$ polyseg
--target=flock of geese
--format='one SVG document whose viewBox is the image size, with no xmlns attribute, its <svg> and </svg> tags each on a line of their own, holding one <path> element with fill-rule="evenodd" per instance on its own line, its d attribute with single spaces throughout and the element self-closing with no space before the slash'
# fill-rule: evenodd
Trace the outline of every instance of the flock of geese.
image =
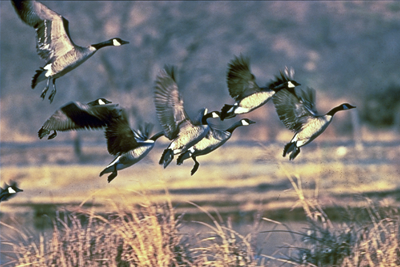
<svg viewBox="0 0 400 267">
<path fill-rule="evenodd" d="M 191 171 L 192 176 L 198 169 L 200 165 L 196 157 L 210 153 L 228 141 L 236 128 L 256 123 L 248 118 L 241 119 L 225 130 L 221 130 L 210 126 L 208 120 L 214 118 L 222 120 L 233 118 L 238 115 L 246 114 L 260 107 L 272 99 L 279 117 L 285 127 L 294 132 L 293 138 L 284 146 L 283 155 L 290 154 L 288 159 L 293 160 L 300 152 L 300 148 L 315 139 L 327 128 L 336 112 L 356 108 L 352 104 L 344 103 L 332 109 L 324 115 L 318 115 L 315 106 L 315 90 L 308 88 L 301 90 L 297 88 L 300 84 L 293 79 L 294 70 L 286 68 L 263 88 L 257 85 L 255 76 L 251 73 L 249 59 L 241 55 L 236 57 L 228 64 L 227 81 L 230 96 L 236 101 L 232 104 L 225 104 L 220 111 L 209 112 L 206 108 L 202 109 L 196 119 L 191 119 L 186 113 L 176 80 L 176 68 L 172 66 L 165 66 L 156 77 L 154 89 L 154 102 L 158 120 L 163 130 L 151 136 L 152 124 L 146 124 L 136 130 L 131 129 L 126 111 L 118 105 L 104 98 L 99 98 L 89 103 L 71 102 L 58 109 L 42 126 L 38 133 L 39 138 L 54 139 L 57 135 L 57 131 L 64 131 L 84 129 L 104 129 L 108 152 L 116 157 L 100 174 L 100 176 L 109 173 L 108 182 L 112 181 L 117 175 L 119 170 L 129 167 L 138 162 L 150 152 L 158 138 L 163 136 L 172 141 L 164 151 L 158 163 L 166 168 L 177 154 L 177 165 L 181 164 L 187 159 L 192 158 L 194 165 Z M 24 0 L 11 0 L 16 12 L 22 21 L 36 29 L 36 46 L 38 55 L 47 63 L 37 71 L 32 80 L 32 89 L 39 83 L 48 80 L 40 96 L 44 99 L 52 79 L 53 89 L 49 97 L 51 104 L 56 93 L 55 80 L 76 68 L 94 54 L 98 49 L 108 46 L 119 46 L 130 43 L 119 38 L 114 38 L 104 42 L 83 47 L 74 44 L 69 35 L 68 21 L 63 17 L 39 2 Z M 7 200 L 3 195 L 11 196 L 21 190 L 14 184 L 1 189 L 1 200 Z"/>
</svg>

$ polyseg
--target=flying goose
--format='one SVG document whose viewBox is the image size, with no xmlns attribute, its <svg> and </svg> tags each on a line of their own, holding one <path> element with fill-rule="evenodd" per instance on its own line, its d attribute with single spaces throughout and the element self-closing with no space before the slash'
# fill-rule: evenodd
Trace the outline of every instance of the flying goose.
<svg viewBox="0 0 400 267">
<path fill-rule="evenodd" d="M 5 184 L 4 188 L 0 188 L 0 202 L 2 201 L 6 201 L 17 194 L 19 192 L 23 192 L 23 190 L 18 188 L 17 185 L 18 184 L 14 181 L 13 181 L 9 184 L 11 185 Z"/>
<path fill-rule="evenodd" d="M 46 86 L 42 92 L 41 97 L 44 99 L 49 88 L 50 80 L 53 84 L 53 89 L 49 97 L 50 103 L 52 102 L 56 93 L 55 81 L 81 64 L 89 58 L 98 50 L 106 46 L 119 46 L 130 43 L 119 38 L 113 38 L 103 42 L 83 47 L 74 44 L 70 36 L 68 27 L 69 21 L 62 16 L 58 14 L 40 2 L 25 0 L 12 0 L 12 4 L 21 20 L 36 30 L 36 47 L 39 57 L 46 61 L 45 65 L 39 69 L 33 77 L 31 86 L 33 90 L 39 82 L 47 80 Z"/>
<path fill-rule="evenodd" d="M 47 139 L 54 139 L 57 135 L 57 131 L 63 131 L 87 129 L 99 129 L 105 127 L 113 120 L 121 115 L 121 109 L 118 104 L 110 104 L 112 102 L 104 98 L 100 98 L 86 104 L 78 102 L 70 102 L 59 109 L 46 121 L 38 132 L 38 135 L 40 139 L 50 134 L 50 130 L 54 132 Z"/>
<path fill-rule="evenodd" d="M 146 156 L 153 148 L 156 140 L 164 134 L 163 130 L 149 138 L 151 130 L 153 126 L 152 124 L 145 124 L 145 126 L 136 131 L 131 129 L 126 116 L 119 117 L 121 119 L 114 120 L 106 129 L 105 133 L 107 140 L 107 145 L 109 153 L 118 156 L 99 174 L 101 176 L 107 173 L 111 173 L 108 177 L 108 182 L 110 182 L 118 175 L 117 171 L 127 168 L 138 162 Z"/>
<path fill-rule="evenodd" d="M 197 121 L 191 121 L 184 109 L 183 101 L 179 93 L 175 77 L 175 67 L 165 67 L 165 69 L 160 72 L 156 79 L 156 83 L 154 93 L 154 101 L 156 109 L 156 113 L 159 121 L 164 131 L 165 136 L 172 141 L 168 147 L 163 153 L 159 162 L 161 164 L 166 168 L 175 155 L 183 153 L 206 135 L 209 130 L 207 119 L 211 117 L 215 118 L 220 116 L 215 112 L 207 113 L 207 109 L 203 109 Z"/>
<path fill-rule="evenodd" d="M 200 164 L 196 159 L 197 156 L 205 155 L 215 150 L 221 146 L 227 141 L 229 140 L 233 132 L 236 128 L 242 126 L 246 126 L 255 123 L 255 122 L 248 119 L 242 119 L 231 126 L 225 130 L 221 130 L 210 127 L 210 129 L 206 136 L 198 142 L 193 146 L 189 148 L 186 152 L 180 155 L 177 160 L 177 164 L 180 165 L 184 162 L 183 161 L 191 157 L 195 163 L 195 164 L 191 171 L 192 176 L 198 169 Z"/>
<path fill-rule="evenodd" d="M 304 146 L 312 141 L 322 133 L 327 128 L 336 112 L 343 110 L 348 110 L 356 107 L 348 103 L 344 103 L 331 109 L 326 115 L 317 115 L 318 113 L 315 107 L 315 90 L 307 87 L 305 91 L 301 90 L 297 92 L 293 93 L 286 90 L 282 90 L 278 93 L 274 95 L 273 100 L 279 118 L 285 126 L 287 128 L 295 132 L 295 134 L 290 142 L 284 146 L 283 157 L 290 153 L 289 159 L 292 160 L 300 153 L 300 147 Z"/>
<path fill-rule="evenodd" d="M 225 104 L 221 111 L 221 120 L 228 118 L 232 118 L 239 114 L 244 114 L 260 107 L 270 100 L 275 93 L 284 88 L 291 88 L 293 89 L 300 84 L 293 80 L 293 70 L 286 68 L 284 73 L 280 72 L 280 77 L 276 75 L 276 80 L 272 81 L 265 87 L 259 87 L 255 81 L 255 77 L 251 72 L 249 59 L 241 55 L 235 58 L 229 63 L 229 67 L 227 75 L 227 82 L 230 96 L 237 101 L 232 105 Z"/>
</svg>

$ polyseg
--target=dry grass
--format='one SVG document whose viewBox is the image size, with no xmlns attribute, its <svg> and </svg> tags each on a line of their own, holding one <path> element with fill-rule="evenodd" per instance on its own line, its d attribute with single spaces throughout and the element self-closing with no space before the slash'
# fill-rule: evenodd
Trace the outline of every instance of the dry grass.
<svg viewBox="0 0 400 267">
<path fill-rule="evenodd" d="M 287 175 L 298 197 L 297 204 L 302 206 L 308 221 L 308 228 L 303 232 L 295 232 L 302 237 L 302 243 L 298 245 L 290 245 L 291 253 L 286 260 L 277 259 L 273 257 L 265 256 L 281 262 L 289 263 L 293 265 L 310 266 L 341 266 L 345 267 L 374 266 L 400 266 L 400 217 L 399 210 L 389 205 L 385 201 L 378 203 L 373 203 L 370 199 L 365 199 L 366 203 L 361 210 L 356 212 L 349 208 L 339 223 L 333 223 L 325 212 L 318 199 L 318 192 L 316 189 L 313 195 L 306 196 L 300 177 L 295 177 Z"/>
<path fill-rule="evenodd" d="M 70 212 L 59 210 L 53 222 L 53 228 L 50 234 L 42 234 L 37 237 L 26 229 L 1 223 L 10 230 L 1 236 L 3 247 L 8 246 L 10 251 L 3 251 L 10 261 L 3 266 L 180 266 L 233 266 L 279 266 L 284 265 L 295 266 L 400 266 L 399 212 L 385 202 L 373 203 L 368 199 L 366 207 L 357 212 L 349 209 L 340 222 L 331 222 L 318 199 L 318 188 L 311 190 L 304 190 L 301 178 L 288 174 L 288 178 L 299 200 L 294 205 L 302 205 L 308 223 L 308 228 L 299 232 L 286 231 L 302 236 L 301 243 L 289 245 L 289 252 L 285 259 L 267 255 L 259 255 L 253 241 L 258 233 L 254 232 L 243 235 L 234 230 L 229 219 L 225 223 L 218 214 L 213 216 L 205 209 L 195 204 L 191 203 L 208 217 L 211 223 L 199 221 L 195 222 L 205 227 L 207 231 L 183 235 L 179 230 L 183 219 L 175 214 L 168 191 L 163 204 L 154 203 L 149 196 L 142 194 L 142 201 L 140 205 L 113 204 L 112 212 L 101 214 L 92 210 L 77 210 Z M 265 221 L 281 225 L 281 223 L 264 218 Z"/>
<path fill-rule="evenodd" d="M 3 266 L 137 266 L 145 267 L 167 266 L 259 266 L 253 263 L 253 251 L 250 242 L 251 236 L 242 236 L 232 229 L 231 225 L 224 226 L 221 220 L 214 219 L 208 212 L 197 206 L 211 218 L 214 224 L 210 225 L 202 222 L 197 223 L 207 226 L 209 230 L 205 236 L 201 236 L 194 232 L 191 236 L 179 234 L 181 220 L 175 213 L 168 196 L 166 198 L 167 202 L 161 205 L 153 203 L 147 196 L 141 195 L 144 202 L 139 205 L 113 205 L 113 211 L 107 214 L 98 214 L 91 210 L 82 210 L 70 212 L 59 210 L 53 222 L 53 228 L 50 235 L 40 234 L 38 238 L 33 238 L 34 234 L 26 229 L 1 222 L 0 224 L 9 230 L 1 235 L 2 245 L 10 249 L 1 251 L 7 256 L 8 263 Z"/>
<path fill-rule="evenodd" d="M 41 235 L 39 240 L 32 240 L 30 234 L 9 225 L 1 224 L 13 230 L 11 235 L 2 236 L 3 242 L 12 248 L 8 255 L 11 260 L 6 266 L 141 266 L 189 266 L 190 258 L 182 241 L 182 236 L 178 234 L 178 221 L 175 216 L 170 202 L 160 205 L 151 203 L 144 197 L 145 202 L 140 205 L 128 207 L 114 205 L 113 212 L 105 215 L 96 214 L 92 211 L 77 211 L 70 213 L 58 213 L 53 223 L 53 230 L 51 236 Z"/>
</svg>

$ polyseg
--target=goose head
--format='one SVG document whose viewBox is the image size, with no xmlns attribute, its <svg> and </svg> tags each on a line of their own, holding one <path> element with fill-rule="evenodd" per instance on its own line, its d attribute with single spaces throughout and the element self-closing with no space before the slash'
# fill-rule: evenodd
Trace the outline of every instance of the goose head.
<svg viewBox="0 0 400 267">
<path fill-rule="evenodd" d="M 210 118 L 220 118 L 220 112 L 218 111 L 213 111 L 209 113 L 208 112 L 207 108 L 205 108 L 203 114 L 202 118 L 201 120 L 202 124 L 207 124 L 207 119 Z"/>
<path fill-rule="evenodd" d="M 302 85 L 294 80 L 290 80 L 288 81 L 283 85 L 286 86 L 288 88 L 296 88 L 294 87 L 298 86 Z"/>
<path fill-rule="evenodd" d="M 86 103 L 90 106 L 95 106 L 108 104 L 113 102 L 111 101 L 110 101 L 104 98 L 99 98 L 95 100 L 88 103 Z"/>
<path fill-rule="evenodd" d="M 16 194 L 18 192 L 23 192 L 23 190 L 18 188 L 16 185 L 10 185 L 12 186 L 8 186 L 7 190 L 9 194 Z"/>
<path fill-rule="evenodd" d="M 113 46 L 120 46 L 125 44 L 129 44 L 129 42 L 127 41 L 125 41 L 119 38 L 114 38 L 109 40 L 111 41 Z"/>
<path fill-rule="evenodd" d="M 257 122 L 252 121 L 249 119 L 245 118 L 245 119 L 240 120 L 241 125 L 244 126 L 248 126 L 248 125 L 256 123 Z"/>
<path fill-rule="evenodd" d="M 344 103 L 334 108 L 327 113 L 327 115 L 333 116 L 336 112 L 343 110 L 347 110 L 352 109 L 357 107 L 355 106 L 354 106 L 348 103 Z"/>
<path fill-rule="evenodd" d="M 342 109 L 345 110 L 356 108 L 357 107 L 347 103 L 345 103 L 341 105 Z"/>
</svg>

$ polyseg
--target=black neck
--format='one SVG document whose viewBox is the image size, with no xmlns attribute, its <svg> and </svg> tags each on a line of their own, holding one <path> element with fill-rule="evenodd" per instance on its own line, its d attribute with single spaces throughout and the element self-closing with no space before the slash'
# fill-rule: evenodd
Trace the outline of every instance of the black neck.
<svg viewBox="0 0 400 267">
<path fill-rule="evenodd" d="M 344 106 L 340 105 L 330 110 L 326 115 L 328 115 L 332 116 L 337 112 L 345 109 L 342 107 Z"/>
<path fill-rule="evenodd" d="M 212 112 L 205 114 L 202 118 L 202 123 L 203 125 L 207 124 L 207 119 L 212 118 L 213 116 L 213 112 Z M 218 111 L 213 111 L 216 113 L 218 113 Z"/>
<path fill-rule="evenodd" d="M 113 46 L 113 41 L 111 40 L 106 41 L 99 43 L 90 45 L 95 48 L 97 50 L 104 47 L 109 46 Z"/>
<path fill-rule="evenodd" d="M 234 130 L 238 127 L 242 126 L 244 125 L 240 122 L 242 121 L 239 121 L 237 122 L 231 126 L 225 131 L 232 133 L 233 133 Z"/>
<path fill-rule="evenodd" d="M 160 137 L 164 135 L 164 132 L 162 131 L 160 132 L 159 132 L 154 135 L 150 138 L 151 140 L 155 141 Z"/>
</svg>

